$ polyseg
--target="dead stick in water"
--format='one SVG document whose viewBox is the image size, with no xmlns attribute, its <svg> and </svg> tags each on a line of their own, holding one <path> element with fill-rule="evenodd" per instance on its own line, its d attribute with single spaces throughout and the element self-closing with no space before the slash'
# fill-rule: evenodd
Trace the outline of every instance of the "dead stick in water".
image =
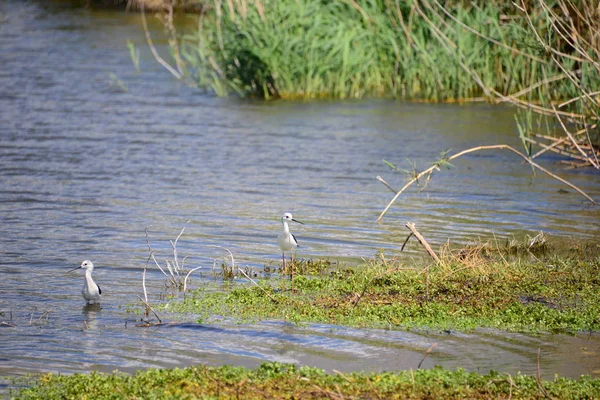
<svg viewBox="0 0 600 400">
<path fill-rule="evenodd" d="M 148 309 L 150 309 L 153 313 L 159 322 L 159 323 L 163 323 L 162 322 L 160 318 L 153 308 L 150 305 L 150 304 L 143 299 L 142 298 L 142 297 L 138 295 L 138 299 L 144 303 Z"/>
<path fill-rule="evenodd" d="M 538 387 L 538 388 L 545 398 L 552 400 L 552 397 L 550 397 L 544 386 L 541 378 L 540 359 L 540 354 L 541 350 L 542 349 L 538 348 L 537 353 L 537 361 L 536 376 L 536 380 Z"/>
<path fill-rule="evenodd" d="M 418 240 L 420 243 L 426 250 L 429 254 L 437 263 L 441 262 L 439 258 L 424 238 L 416 229 L 415 224 L 411 222 L 406 222 L 406 226 L 411 232 Z"/>
<path fill-rule="evenodd" d="M 414 234 L 411 232 L 407 237 L 404 242 L 402 246 L 400 251 L 402 252 L 404 249 L 406 245 L 409 240 Z"/>
<path fill-rule="evenodd" d="M 575 190 L 588 199 L 593 204 L 597 203 L 588 195 L 576 186 L 562 178 L 559 177 L 533 161 L 524 154 L 508 145 L 501 144 L 501 145 L 480 146 L 464 150 L 447 158 L 445 161 L 449 162 L 464 155 L 477 151 L 495 149 L 506 149 L 518 155 L 534 167 L 540 170 L 555 179 L 561 182 Z M 429 168 L 421 172 L 403 186 L 388 204 L 378 217 L 377 222 L 380 222 L 391 206 L 404 191 L 410 186 L 419 180 L 422 176 L 433 173 L 434 171 L 439 170 L 439 162 Z"/>
<path fill-rule="evenodd" d="M 417 369 L 420 369 L 422 364 L 425 360 L 427 357 L 431 352 L 437 345 L 437 343 L 433 343 L 428 349 L 425 353 L 424 356 L 418 365 Z"/>
</svg>

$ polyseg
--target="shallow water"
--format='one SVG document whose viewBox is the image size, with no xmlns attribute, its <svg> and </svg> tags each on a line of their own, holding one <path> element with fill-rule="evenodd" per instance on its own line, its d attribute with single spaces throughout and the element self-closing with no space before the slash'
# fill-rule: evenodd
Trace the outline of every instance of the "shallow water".
<svg viewBox="0 0 600 400">
<path fill-rule="evenodd" d="M 126 313 L 123 305 L 135 302 L 141 292 L 140 277 L 148 252 L 144 230 L 148 227 L 150 242 L 160 261 L 171 254 L 170 240 L 187 227 L 178 244 L 179 255 L 187 257 L 185 266 L 210 270 L 215 259 L 227 255 L 213 245 L 230 248 L 239 264 L 259 268 L 280 261 L 275 239 L 282 212 L 291 212 L 306 225 L 293 227 L 300 242 L 299 257 L 356 261 L 381 249 L 394 256 L 407 235 L 404 223 L 412 220 L 435 248 L 448 241 L 458 243 L 543 232 L 587 240 L 599 237 L 600 218 L 597 208 L 589 207 L 584 198 L 542 174 L 532 177 L 530 168 L 509 153 L 483 152 L 455 161 L 455 168 L 436 174 L 425 192 L 407 191 L 379 225 L 374 222 L 393 195 L 374 177 L 381 175 L 394 187 L 403 185 L 403 175 L 389 171 L 382 158 L 407 169 L 411 159 L 423 170 L 445 149 L 461 150 L 476 145 L 507 143 L 519 148 L 512 108 L 486 105 L 466 106 L 411 104 L 385 100 L 305 103 L 243 101 L 235 99 L 219 99 L 177 82 L 155 62 L 147 48 L 137 14 L 84 8 L 67 1 L 3 1 L 0 8 L 0 312 L 0 375 L 42 371 L 64 372 L 182 366 L 197 363 L 251 365 L 267 360 L 294 362 L 342 371 L 415 368 L 432 342 L 439 344 L 422 365 L 461 366 L 471 370 L 535 371 L 537 347 L 541 348 L 543 375 L 600 374 L 599 336 L 534 336 L 493 333 L 443 335 L 312 326 L 300 329 L 277 321 L 248 326 L 183 323 L 150 329 L 134 328 L 137 317 Z M 102 310 L 82 308 L 81 275 L 65 272 L 87 258 L 97 265 L 94 274 L 104 291 Z M 558 171 L 597 200 L 600 196 L 599 176 L 592 171 Z M 134 70 L 125 41 L 132 40 L 141 51 L 140 73 Z M 152 270 L 148 277 L 152 295 L 162 292 L 161 273 Z M 422 252 L 416 243 L 409 244 L 406 257 L 416 257 Z M 557 159 L 549 155 L 539 162 L 555 171 Z M 161 28 L 153 25 L 155 40 L 161 45 Z"/>
</svg>

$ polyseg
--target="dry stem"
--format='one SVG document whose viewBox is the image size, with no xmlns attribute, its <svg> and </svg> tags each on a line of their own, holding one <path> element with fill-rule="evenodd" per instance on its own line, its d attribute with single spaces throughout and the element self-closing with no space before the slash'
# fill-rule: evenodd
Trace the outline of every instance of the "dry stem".
<svg viewBox="0 0 600 400">
<path fill-rule="evenodd" d="M 144 7 L 144 2 L 140 2 L 141 10 L 140 10 L 142 21 L 143 27 L 148 45 L 150 48 L 152 53 L 157 61 L 174 76 L 178 79 L 182 80 L 182 74 L 176 70 L 160 56 L 153 43 L 147 24 Z"/>
<path fill-rule="evenodd" d="M 593 204 L 597 204 L 590 196 L 573 184 L 554 174 L 538 164 L 522 153 L 508 145 L 501 144 L 499 145 L 479 146 L 464 150 L 451 156 L 447 160 L 448 162 L 467 154 L 481 150 L 500 149 L 507 149 L 523 158 L 528 163 L 555 179 L 565 184 L 578 192 L 588 199 Z M 418 174 L 400 189 L 378 217 L 377 222 L 380 222 L 391 206 L 405 190 L 423 176 L 428 174 L 432 174 L 435 170 L 439 170 L 438 164 L 434 164 L 434 165 Z"/>
</svg>

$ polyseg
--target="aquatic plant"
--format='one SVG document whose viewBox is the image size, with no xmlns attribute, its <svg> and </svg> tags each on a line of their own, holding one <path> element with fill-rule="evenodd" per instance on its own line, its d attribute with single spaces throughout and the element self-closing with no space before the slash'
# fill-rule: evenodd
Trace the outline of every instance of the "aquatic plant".
<svg viewBox="0 0 600 400">
<path fill-rule="evenodd" d="M 263 279 L 250 286 L 239 282 L 225 291 L 215 291 L 206 286 L 189 293 L 184 301 L 172 300 L 163 307 L 170 312 L 190 312 L 199 315 L 204 322 L 215 316 L 233 317 L 241 321 L 280 319 L 299 323 L 306 322 L 326 323 L 350 326 L 396 329 L 434 329 L 469 330 L 481 327 L 489 327 L 513 331 L 536 331 L 571 332 L 600 329 L 600 283 L 597 278 L 600 271 L 600 249 L 596 244 L 585 247 L 573 247 L 562 251 L 559 257 L 542 235 L 537 235 L 518 244 L 512 241 L 505 243 L 496 242 L 455 250 L 445 247 L 439 252 L 440 263 L 419 265 L 404 262 L 400 259 L 387 259 L 382 255 L 355 267 L 340 265 L 316 275 L 297 274 L 295 295 L 280 290 L 279 280 Z"/>
<path fill-rule="evenodd" d="M 265 363 L 254 369 L 229 366 L 219 367 L 195 366 L 182 369 L 170 369 L 141 371 L 132 376 L 120 373 L 106 374 L 94 373 L 65 376 L 48 374 L 32 382 L 33 386 L 11 394 L 14 399 L 37 399 L 92 398 L 96 399 L 129 398 L 156 398 L 187 399 L 191 398 L 248 399 L 321 399 L 325 398 L 342 399 L 352 398 L 425 399 L 439 398 L 450 399 L 496 399 L 503 398 L 526 399 L 552 398 L 569 399 L 588 399 L 600 397 L 600 380 L 585 376 L 577 380 L 559 378 L 549 381 L 532 376 L 503 374 L 493 371 L 488 374 L 477 374 L 460 369 L 453 371 L 438 367 L 427 370 L 421 369 L 397 372 L 369 373 L 358 372 L 329 374 L 319 368 L 303 367 L 278 363 Z"/>
</svg>

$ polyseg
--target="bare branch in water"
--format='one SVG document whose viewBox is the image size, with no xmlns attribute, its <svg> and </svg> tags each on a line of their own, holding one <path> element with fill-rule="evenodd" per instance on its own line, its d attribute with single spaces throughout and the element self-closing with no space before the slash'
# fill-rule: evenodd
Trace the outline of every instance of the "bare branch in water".
<svg viewBox="0 0 600 400">
<path fill-rule="evenodd" d="M 153 308 L 150 306 L 148 302 L 147 302 L 138 295 L 138 299 L 144 303 L 149 310 L 151 310 L 159 322 L 160 323 L 162 322 L 160 318 Z"/>
<path fill-rule="evenodd" d="M 425 353 L 424 357 L 422 359 L 418 365 L 417 369 L 420 369 L 422 364 L 425 360 L 427 357 L 431 352 L 437 345 L 437 343 L 433 343 L 428 349 Z"/>
<path fill-rule="evenodd" d="M 188 278 L 191 274 L 193 272 L 203 267 L 196 267 L 188 272 L 185 277 L 183 287 L 183 291 L 184 295 L 185 295 L 187 288 L 187 282 Z"/>
<path fill-rule="evenodd" d="M 446 161 L 450 161 L 470 153 L 483 150 L 498 149 L 506 149 L 518 155 L 534 167 L 540 170 L 555 179 L 561 182 L 575 190 L 588 199 L 593 204 L 597 204 L 590 196 L 573 184 L 554 174 L 530 159 L 529 157 L 508 145 L 501 144 L 497 145 L 479 146 L 464 150 L 449 157 Z M 416 182 L 423 176 L 428 174 L 432 174 L 435 170 L 439 170 L 439 164 L 436 162 L 433 166 L 421 172 L 408 182 L 400 189 L 378 217 L 377 222 L 380 222 L 389 209 L 401 194 L 410 186 Z"/>
</svg>

